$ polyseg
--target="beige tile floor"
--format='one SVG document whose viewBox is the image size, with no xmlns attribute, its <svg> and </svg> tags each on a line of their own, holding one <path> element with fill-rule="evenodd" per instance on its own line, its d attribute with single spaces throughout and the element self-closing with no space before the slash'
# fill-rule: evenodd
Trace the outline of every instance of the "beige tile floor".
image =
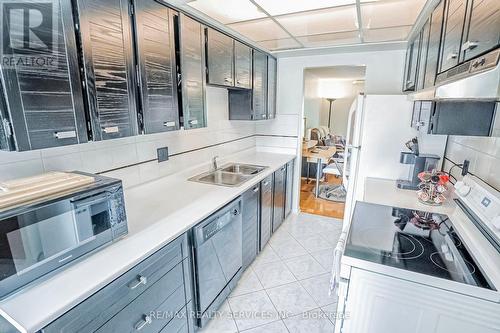
<svg viewBox="0 0 500 333">
<path fill-rule="evenodd" d="M 274 234 L 269 242 L 252 264 L 244 273 L 238 284 L 221 308 L 217 317 L 211 320 L 201 333 L 233 333 L 237 332 L 254 333 L 287 333 L 332 333 L 334 329 L 334 319 L 336 311 L 336 299 L 328 294 L 330 274 L 333 258 L 333 249 L 341 233 L 342 220 L 302 213 L 290 216 Z"/>
</svg>

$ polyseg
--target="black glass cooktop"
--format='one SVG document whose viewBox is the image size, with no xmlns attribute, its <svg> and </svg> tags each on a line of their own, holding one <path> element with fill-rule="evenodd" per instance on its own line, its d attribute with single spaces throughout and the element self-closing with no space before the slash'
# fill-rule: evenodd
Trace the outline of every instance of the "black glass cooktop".
<svg viewBox="0 0 500 333">
<path fill-rule="evenodd" d="M 455 231 L 449 218 L 445 215 L 362 202 L 357 202 L 355 208 L 345 250 L 345 255 L 363 260 L 429 275 L 489 289 L 493 289 L 487 281 L 480 269 L 467 250 L 460 237 Z"/>
</svg>

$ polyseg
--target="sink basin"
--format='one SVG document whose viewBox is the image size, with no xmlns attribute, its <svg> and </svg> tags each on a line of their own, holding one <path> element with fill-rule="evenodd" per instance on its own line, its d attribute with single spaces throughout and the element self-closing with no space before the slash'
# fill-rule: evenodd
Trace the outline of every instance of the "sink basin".
<svg viewBox="0 0 500 333">
<path fill-rule="evenodd" d="M 267 168 L 264 166 L 234 163 L 230 163 L 214 171 L 207 172 L 190 178 L 187 180 L 203 183 L 224 186 L 235 187 L 240 185 L 249 180 Z"/>
<path fill-rule="evenodd" d="M 221 170 L 217 170 L 217 171 L 206 174 L 196 177 L 196 181 L 204 183 L 208 183 L 217 185 L 230 186 L 237 186 L 249 179 L 249 178 L 242 174 L 235 173 L 225 172 Z"/>
<path fill-rule="evenodd" d="M 246 175 L 255 175 L 259 173 L 265 169 L 267 167 L 254 165 L 245 164 L 241 164 L 233 163 L 235 164 L 230 164 L 221 168 L 222 171 L 227 172 L 236 173 L 240 173 Z"/>
</svg>

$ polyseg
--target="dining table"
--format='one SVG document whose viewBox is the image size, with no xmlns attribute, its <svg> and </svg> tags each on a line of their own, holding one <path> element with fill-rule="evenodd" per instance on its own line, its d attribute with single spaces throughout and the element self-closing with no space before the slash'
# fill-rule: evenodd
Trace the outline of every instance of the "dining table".
<svg viewBox="0 0 500 333">
<path fill-rule="evenodd" d="M 337 150 L 336 146 L 320 146 L 316 145 L 312 146 L 307 142 L 303 142 L 302 149 L 302 157 L 306 157 L 308 159 L 316 159 L 317 169 L 316 167 L 315 190 L 315 197 L 319 197 L 319 188 L 321 172 L 322 164 L 327 164 L 331 157 L 336 154 Z"/>
</svg>

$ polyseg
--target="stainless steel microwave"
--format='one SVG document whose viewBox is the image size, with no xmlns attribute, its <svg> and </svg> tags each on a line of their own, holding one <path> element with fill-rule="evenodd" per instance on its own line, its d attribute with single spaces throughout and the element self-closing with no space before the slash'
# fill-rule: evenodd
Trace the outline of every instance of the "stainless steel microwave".
<svg viewBox="0 0 500 333">
<path fill-rule="evenodd" d="M 91 175 L 96 178 L 94 183 L 69 194 L 48 200 L 7 210 L 0 211 L 0 298 L 49 273 L 54 271 L 84 255 L 116 240 L 128 232 L 124 203 L 122 184 L 120 180 L 99 176 Z"/>
</svg>

